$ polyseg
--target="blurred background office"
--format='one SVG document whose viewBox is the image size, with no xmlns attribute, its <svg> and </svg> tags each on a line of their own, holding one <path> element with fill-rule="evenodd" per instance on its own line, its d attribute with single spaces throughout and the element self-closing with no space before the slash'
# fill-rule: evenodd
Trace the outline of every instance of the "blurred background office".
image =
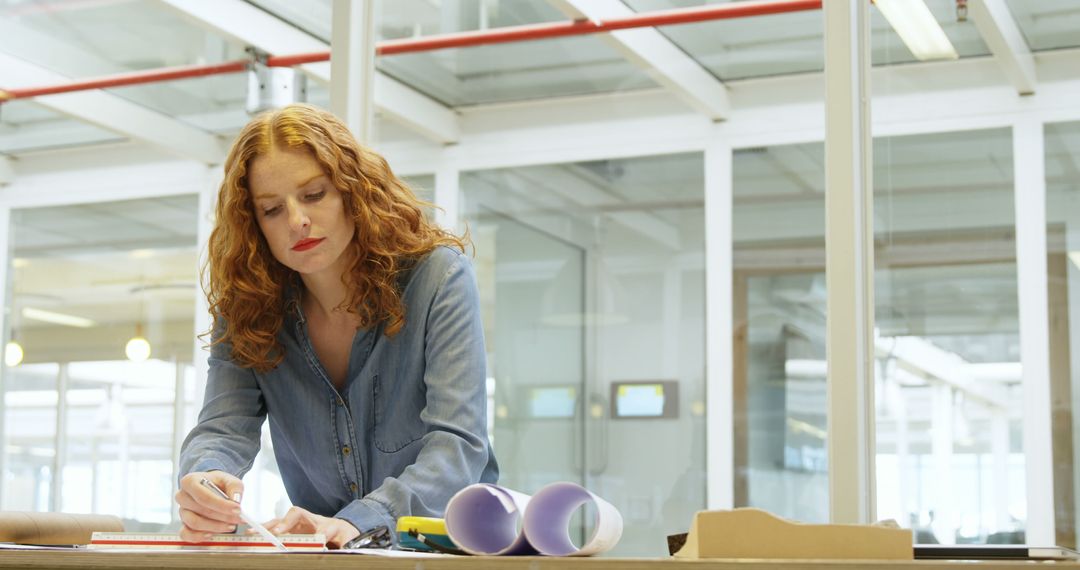
<svg viewBox="0 0 1080 570">
<path fill-rule="evenodd" d="M 376 110 L 368 140 L 434 209 L 429 213 L 446 226 L 472 232 L 487 343 L 489 427 L 506 486 L 529 492 L 558 479 L 580 482 L 621 509 L 627 529 L 615 555 L 663 556 L 666 534 L 685 530 L 696 510 L 750 505 L 810 523 L 830 520 L 826 346 L 825 53 L 822 11 L 800 2 L 776 0 L 777 13 L 598 34 L 379 55 L 367 91 Z M 133 530 L 177 528 L 173 496 L 178 448 L 201 406 L 206 354 L 196 336 L 209 326 L 198 277 L 224 153 L 252 110 L 289 99 L 330 107 L 330 62 L 317 62 L 38 96 L 20 91 L 129 73 L 330 51 L 333 32 L 332 0 L 0 0 L 0 111 L 0 284 L 4 284 L 4 362 L 0 379 L 0 509 L 108 513 L 125 517 Z M 1076 546 L 1077 489 L 1075 408 L 1080 396 L 1080 51 L 1080 4 L 1071 0 L 879 0 L 870 10 L 873 144 L 875 438 L 871 448 L 876 515 L 913 528 L 920 543 L 1049 542 Z M 602 20 L 740 2 L 684 0 L 374 0 L 372 28 L 378 44 L 587 18 Z M 246 506 L 267 519 L 289 508 L 265 432 L 262 450 L 246 480 Z M 574 520 L 578 541 L 590 531 L 589 516 Z"/>
</svg>

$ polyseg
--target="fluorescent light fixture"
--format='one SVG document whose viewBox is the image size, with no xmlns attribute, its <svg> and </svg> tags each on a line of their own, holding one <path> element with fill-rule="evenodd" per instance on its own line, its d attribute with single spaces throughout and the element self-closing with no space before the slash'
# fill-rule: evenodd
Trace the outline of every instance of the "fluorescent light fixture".
<svg viewBox="0 0 1080 570">
<path fill-rule="evenodd" d="M 95 322 L 86 318 L 28 307 L 22 308 L 22 316 L 25 318 L 62 325 L 80 328 L 89 328 L 95 326 Z"/>
<path fill-rule="evenodd" d="M 1080 269 L 1080 250 L 1076 251 L 1072 251 L 1067 254 L 1069 258 L 1078 269 Z"/>
<path fill-rule="evenodd" d="M 914 56 L 921 61 L 941 59 L 958 59 L 958 55 L 942 28 L 927 6 L 924 0 L 873 0 L 876 6 Z"/>
<path fill-rule="evenodd" d="M 22 361 L 24 357 L 24 353 L 23 349 L 19 343 L 13 340 L 6 344 L 4 354 L 4 359 L 6 366 L 11 367 L 18 366 Z"/>
</svg>

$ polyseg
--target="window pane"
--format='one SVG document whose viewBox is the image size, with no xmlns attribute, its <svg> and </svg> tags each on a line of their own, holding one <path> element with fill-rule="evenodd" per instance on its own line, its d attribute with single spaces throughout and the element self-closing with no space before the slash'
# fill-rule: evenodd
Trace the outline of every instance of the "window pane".
<svg viewBox="0 0 1080 570">
<path fill-rule="evenodd" d="M 1048 277 L 1050 360 L 1053 435 L 1055 527 L 1058 544 L 1076 547 L 1077 499 L 1080 493 L 1075 464 L 1076 445 L 1080 440 L 1075 429 L 1080 423 L 1073 419 L 1074 410 L 1079 409 L 1080 383 L 1080 177 L 1077 172 L 1080 161 L 1080 122 L 1045 125 L 1046 149 Z"/>
<path fill-rule="evenodd" d="M 734 314 L 735 505 L 754 506 L 797 521 L 826 522 L 829 516 L 826 425 L 824 222 L 824 154 L 822 142 L 738 150 L 734 156 L 734 273 Z"/>
<path fill-rule="evenodd" d="M 500 483 L 530 493 L 547 483 L 560 480 L 578 481 L 616 506 L 624 514 L 625 534 L 613 554 L 625 556 L 666 556 L 663 535 L 684 531 L 694 512 L 705 507 L 704 258 L 703 162 L 700 153 L 619 160 L 608 160 L 473 172 L 462 176 L 463 208 L 474 242 L 488 354 L 491 431 L 501 470 Z M 582 540 L 589 525 L 578 521 L 572 537 Z"/>
<path fill-rule="evenodd" d="M 877 515 L 914 528 L 918 542 L 963 543 L 1023 543 L 1026 513 L 1021 380 L 1014 228 L 1012 141 L 1009 129 L 882 138 L 874 141 L 874 166 L 876 255 Z"/>
<path fill-rule="evenodd" d="M 191 368 L 196 281 L 196 253 L 197 197 L 179 196 L 114 202 L 18 210 L 12 212 L 13 261 L 9 321 L 12 339 L 22 347 L 22 361 L 9 363 L 4 372 L 6 438 L 3 509 L 107 513 L 125 517 L 128 530 L 159 529 L 172 522 L 172 497 L 175 486 L 174 456 L 185 421 L 173 421 L 178 387 L 182 397 L 180 411 L 194 399 Z M 142 338 L 142 356 L 135 338 Z"/>
</svg>

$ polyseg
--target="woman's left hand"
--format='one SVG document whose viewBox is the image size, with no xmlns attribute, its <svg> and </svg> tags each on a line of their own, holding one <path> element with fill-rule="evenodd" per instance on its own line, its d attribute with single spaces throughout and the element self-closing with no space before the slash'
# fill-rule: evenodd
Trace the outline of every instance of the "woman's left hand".
<svg viewBox="0 0 1080 570">
<path fill-rule="evenodd" d="M 272 519 L 262 525 L 275 535 L 288 533 L 297 534 L 325 534 L 328 548 L 337 549 L 360 534 L 359 530 L 346 520 L 318 515 L 299 507 L 292 506 L 284 517 Z"/>
</svg>

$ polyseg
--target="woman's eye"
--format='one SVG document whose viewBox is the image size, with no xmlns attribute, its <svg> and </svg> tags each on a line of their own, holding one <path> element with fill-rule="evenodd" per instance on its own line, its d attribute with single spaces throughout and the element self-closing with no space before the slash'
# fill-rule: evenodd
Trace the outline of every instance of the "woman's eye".
<svg viewBox="0 0 1080 570">
<path fill-rule="evenodd" d="M 263 216 L 272 216 L 277 213 L 281 210 L 281 206 L 279 205 L 271 208 L 263 209 Z"/>
<path fill-rule="evenodd" d="M 305 195 L 305 198 L 310 201 L 317 201 L 324 197 L 327 191 L 323 190 L 321 191 Z"/>
</svg>

